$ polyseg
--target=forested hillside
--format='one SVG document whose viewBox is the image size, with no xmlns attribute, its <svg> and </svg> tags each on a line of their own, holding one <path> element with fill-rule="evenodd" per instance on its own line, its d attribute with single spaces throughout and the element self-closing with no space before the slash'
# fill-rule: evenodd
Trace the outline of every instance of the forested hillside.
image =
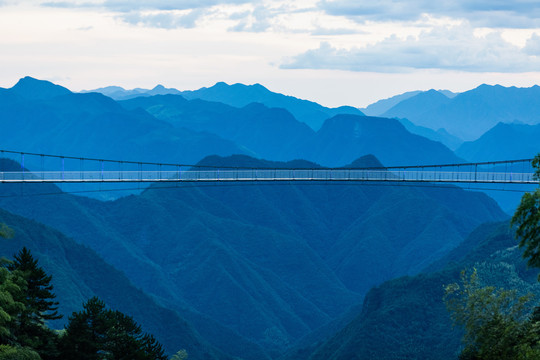
<svg viewBox="0 0 540 360">
<path fill-rule="evenodd" d="M 134 285 L 157 298 L 161 304 L 181 313 L 185 309 L 198 312 L 265 348 L 271 353 L 280 352 L 297 339 L 337 317 L 360 300 L 371 287 L 396 276 L 416 273 L 454 248 L 480 223 L 506 217 L 493 201 L 480 193 L 471 193 L 458 188 L 446 189 L 377 186 L 288 184 L 280 186 L 265 185 L 235 186 L 154 186 L 141 194 L 106 203 L 70 195 L 32 196 L 33 193 L 58 192 L 53 185 L 27 184 L 22 186 L 2 184 L 0 190 L 9 197 L 0 198 L 0 206 L 54 227 L 93 249 L 112 265 L 125 272 Z M 225 165 L 255 164 L 264 168 L 265 163 L 248 157 L 211 158 L 211 163 Z M 223 344 L 225 334 L 208 332 L 203 334 L 213 344 Z M 202 333 L 209 327 L 200 319 L 192 319 L 194 327 Z"/>
</svg>

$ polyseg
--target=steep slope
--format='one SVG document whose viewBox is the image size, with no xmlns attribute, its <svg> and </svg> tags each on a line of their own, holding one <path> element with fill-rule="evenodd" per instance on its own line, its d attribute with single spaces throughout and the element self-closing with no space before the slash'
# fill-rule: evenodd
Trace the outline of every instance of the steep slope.
<svg viewBox="0 0 540 360">
<path fill-rule="evenodd" d="M 59 311 L 64 315 L 63 319 L 54 321 L 51 326 L 61 329 L 73 311 L 81 311 L 83 302 L 93 296 L 98 296 L 109 306 L 132 316 L 148 332 L 153 333 L 170 355 L 183 348 L 189 353 L 191 359 L 232 359 L 208 345 L 192 327 L 175 312 L 156 304 L 153 299 L 132 285 L 125 275 L 105 262 L 93 251 L 88 248 L 76 243 L 59 232 L 43 225 L 0 209 L 0 222 L 8 224 L 15 232 L 15 238 L 0 241 L 0 255 L 11 259 L 23 246 L 27 246 L 47 273 L 53 276 L 54 291 L 60 304 Z"/>
<path fill-rule="evenodd" d="M 493 201 L 482 194 L 466 192 L 460 189 L 432 189 L 382 186 L 287 184 L 276 186 L 261 184 L 246 186 L 153 186 L 142 194 L 104 203 L 69 195 L 53 196 L 30 196 L 32 192 L 42 191 L 39 184 L 13 185 L 0 185 L 0 192 L 11 197 L 0 198 L 0 206 L 58 228 L 76 240 L 98 251 L 106 260 L 126 273 L 135 284 L 175 310 L 194 309 L 276 354 L 293 341 L 342 314 L 348 307 L 358 302 L 368 287 L 396 276 L 418 272 L 420 266 L 443 256 L 481 222 L 502 219 L 504 215 Z M 265 168 L 269 163 L 239 156 L 230 158 L 213 158 L 211 164 L 240 166 L 247 163 Z M 374 159 L 364 159 L 358 163 L 375 163 Z M 310 167 L 316 165 L 303 162 L 295 165 Z M 214 344 L 219 340 L 208 338 Z M 389 267 L 388 256 L 393 259 Z"/>
<path fill-rule="evenodd" d="M 456 150 L 456 154 L 471 162 L 484 161 L 493 161 L 505 159 L 523 159 L 532 158 L 540 152 L 540 147 L 537 140 L 540 139 L 540 125 L 511 124 L 505 123 L 499 123 L 475 141 L 467 142 L 463 144 Z"/>
<path fill-rule="evenodd" d="M 205 131 L 216 134 L 225 139 L 231 140 L 262 158 L 284 161 L 301 158 L 316 162 L 326 166 L 342 166 L 363 155 L 373 154 L 382 160 L 387 165 L 397 165 L 447 163 L 460 162 L 450 150 L 441 145 L 420 136 L 413 135 L 395 120 L 352 115 L 339 115 L 327 120 L 317 133 L 298 121 L 286 110 L 275 108 L 268 108 L 260 104 L 250 104 L 240 109 L 214 102 L 209 102 L 198 99 L 188 101 L 179 96 L 167 95 L 165 96 L 141 97 L 121 102 L 124 107 L 131 110 L 142 108 L 161 120 L 168 122 L 178 128 L 186 128 L 197 131 Z M 440 134 L 426 128 L 422 129 L 410 124 L 411 132 L 423 132 L 438 140 L 444 139 L 453 142 L 451 136 Z"/>
<path fill-rule="evenodd" d="M 396 105 L 403 101 L 421 93 L 422 91 L 418 90 L 416 91 L 412 91 L 401 94 L 385 99 L 381 99 L 374 103 L 367 106 L 366 108 L 360 109 L 365 115 L 370 116 L 380 116 L 387 111 Z"/>
<path fill-rule="evenodd" d="M 433 89 L 428 91 L 420 93 L 414 96 L 400 102 L 382 114 L 383 117 L 390 117 L 407 118 L 409 117 L 416 118 L 425 114 L 428 114 L 435 109 L 441 106 L 448 104 L 451 100 L 450 98 L 439 92 Z"/>
<path fill-rule="evenodd" d="M 482 85 L 474 89 L 459 94 L 445 103 L 440 104 L 434 103 L 406 108 L 401 104 L 401 111 L 389 110 L 384 116 L 388 115 L 406 118 L 415 124 L 435 129 L 444 128 L 450 133 L 463 139 L 469 141 L 475 140 L 499 122 L 513 123 L 517 121 L 532 125 L 538 124 L 540 120 L 538 116 L 540 109 L 540 87 L 523 88 Z"/>
<path fill-rule="evenodd" d="M 458 163 L 462 161 L 442 144 L 408 132 L 397 120 L 393 119 L 348 115 L 339 115 L 325 121 L 323 126 L 312 140 L 306 144 L 303 158 L 328 166 L 342 166 L 365 154 L 374 154 L 386 166 L 449 163 Z"/>
<path fill-rule="evenodd" d="M 352 322 L 309 354 L 309 350 L 296 351 L 290 358 L 301 359 L 363 359 L 367 358 L 388 359 L 404 358 L 411 359 L 450 359 L 456 357 L 461 347 L 461 331 L 452 327 L 449 314 L 443 302 L 443 286 L 458 281 L 461 270 L 475 267 L 483 284 L 507 288 L 517 288 L 521 293 L 530 292 L 540 295 L 540 287 L 537 282 L 537 269 L 528 269 L 507 222 L 485 224 L 479 227 L 459 246 L 438 262 L 429 267 L 429 273 L 392 280 L 372 289 L 365 298 L 363 309 Z"/>
<path fill-rule="evenodd" d="M 413 134 L 419 135 L 431 140 L 436 141 L 441 143 L 450 149 L 454 151 L 461 145 L 463 144 L 463 141 L 457 137 L 450 134 L 444 129 L 442 128 L 436 131 L 432 129 L 426 127 L 414 125 L 413 123 L 403 117 L 402 119 L 398 119 L 401 124 L 410 132 Z"/>
<path fill-rule="evenodd" d="M 198 90 L 190 91 L 184 91 L 180 94 L 188 99 L 193 99 L 197 98 L 209 101 L 215 101 L 220 102 L 237 107 L 243 107 L 253 102 L 257 102 L 273 108 L 284 108 L 294 115 L 296 119 L 308 125 L 314 130 L 318 130 L 326 119 L 339 114 L 348 114 L 363 115 L 361 111 L 355 108 L 346 106 L 335 108 L 328 108 L 310 101 L 298 99 L 294 97 L 272 92 L 259 84 L 249 85 L 237 84 L 229 85 L 223 82 L 220 82 L 209 88 L 202 88 Z"/>
<path fill-rule="evenodd" d="M 306 124 L 297 121 L 287 110 L 276 108 L 270 108 L 258 103 L 253 103 L 239 109 L 222 103 L 210 102 L 198 99 L 188 101 L 177 95 L 166 95 L 164 96 L 141 97 L 121 102 L 121 105 L 129 109 L 143 108 L 157 118 L 173 125 L 177 128 L 186 128 L 197 131 L 209 132 L 236 143 L 249 150 L 258 157 L 263 158 L 284 161 L 299 157 L 298 148 L 315 134 Z"/>
<path fill-rule="evenodd" d="M 12 88 L 0 92 L 0 140 L 3 148 L 14 149 L 22 149 L 27 152 L 48 153 L 108 158 L 121 158 L 125 160 L 193 163 L 210 154 L 220 154 L 227 155 L 245 152 L 233 143 L 211 134 L 200 133 L 185 129 L 176 129 L 168 123 L 160 121 L 143 111 L 127 111 L 111 99 L 98 93 L 80 94 L 73 94 L 66 89 L 50 83 L 29 78 L 25 78 Z"/>
<path fill-rule="evenodd" d="M 53 98 L 64 95 L 71 94 L 71 91 L 61 86 L 52 83 L 48 81 L 38 81 L 35 79 L 27 76 L 19 80 L 17 84 L 10 89 L 11 92 L 16 95 L 27 99 L 40 100 L 52 99 Z"/>
</svg>

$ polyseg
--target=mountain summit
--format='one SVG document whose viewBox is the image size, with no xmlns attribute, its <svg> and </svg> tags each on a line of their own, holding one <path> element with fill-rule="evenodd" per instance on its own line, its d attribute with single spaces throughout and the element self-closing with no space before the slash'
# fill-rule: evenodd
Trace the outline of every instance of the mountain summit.
<svg viewBox="0 0 540 360">
<path fill-rule="evenodd" d="M 194 99 L 198 98 L 203 100 L 221 102 L 236 107 L 243 107 L 254 102 L 262 103 L 268 107 L 284 108 L 293 114 L 296 119 L 310 126 L 312 129 L 317 130 L 322 126 L 324 120 L 339 114 L 365 115 L 359 110 L 349 106 L 344 106 L 336 108 L 328 108 L 311 101 L 299 99 L 294 97 L 273 92 L 259 84 L 250 85 L 238 84 L 229 85 L 223 82 L 218 82 L 213 87 L 190 91 L 184 91 L 180 94 L 188 99 Z"/>
<path fill-rule="evenodd" d="M 16 85 L 11 88 L 11 92 L 16 94 L 21 97 L 28 99 L 37 100 L 46 100 L 71 93 L 71 91 L 59 85 L 54 84 L 48 81 L 40 80 L 28 76 L 19 80 Z"/>
</svg>

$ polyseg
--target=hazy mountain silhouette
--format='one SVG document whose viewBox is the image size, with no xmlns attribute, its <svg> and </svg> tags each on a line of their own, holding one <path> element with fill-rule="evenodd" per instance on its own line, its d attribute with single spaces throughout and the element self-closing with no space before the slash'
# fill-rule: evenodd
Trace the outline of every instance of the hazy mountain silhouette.
<svg viewBox="0 0 540 360">
<path fill-rule="evenodd" d="M 394 106 L 398 104 L 402 101 L 410 98 L 421 93 L 423 91 L 417 90 L 416 91 L 412 91 L 399 94 L 389 98 L 379 100 L 367 106 L 366 108 L 360 109 L 365 115 L 370 116 L 380 116 Z"/>
<path fill-rule="evenodd" d="M 19 80 L 16 85 L 11 88 L 10 92 L 26 99 L 39 100 L 46 100 L 54 98 L 63 95 L 71 94 L 71 91 L 61 86 L 52 83 L 48 81 L 41 80 L 37 80 L 31 77 L 27 76 Z"/>
<path fill-rule="evenodd" d="M 404 126 L 394 119 L 349 115 L 339 115 L 325 121 L 323 126 L 306 145 L 303 157 L 330 166 L 338 166 L 352 162 L 355 158 L 367 154 L 374 154 L 385 166 L 448 163 L 454 163 L 462 161 L 453 152 L 440 143 L 412 134 L 406 130 Z"/>
<path fill-rule="evenodd" d="M 166 122 L 158 120 L 143 110 L 127 111 L 112 99 L 98 93 L 76 94 L 51 83 L 30 78 L 24 78 L 12 88 L 0 92 L 0 140 L 4 148 L 32 152 L 108 158 L 120 158 L 124 160 L 195 163 L 206 155 L 213 154 L 227 155 L 246 152 L 233 143 L 212 134 L 195 132 L 191 130 L 176 128 Z"/>
<path fill-rule="evenodd" d="M 432 92 L 431 97 L 423 97 L 417 98 L 420 94 L 402 102 L 386 112 L 384 116 L 406 118 L 415 124 L 435 129 L 443 128 L 453 135 L 469 141 L 474 140 L 500 122 L 513 122 L 518 121 L 532 125 L 540 122 L 537 115 L 540 110 L 540 87 L 523 88 L 482 85 L 474 89 L 459 94 L 451 99 L 446 99 Z"/>
<path fill-rule="evenodd" d="M 457 149 L 464 141 L 448 133 L 445 129 L 441 128 L 435 131 L 435 130 L 426 127 L 414 125 L 412 122 L 404 118 L 399 119 L 399 121 L 408 131 L 414 134 L 419 135 L 431 140 L 436 141 L 441 143 L 450 149 L 453 150 Z"/>
<path fill-rule="evenodd" d="M 294 115 L 296 119 L 306 124 L 315 130 L 319 129 L 325 120 L 338 114 L 347 114 L 364 115 L 361 111 L 355 108 L 348 106 L 344 106 L 336 108 L 328 108 L 307 100 L 302 100 L 294 97 L 272 92 L 260 84 L 249 85 L 237 84 L 229 85 L 223 82 L 218 82 L 212 87 L 191 91 L 184 91 L 180 94 L 188 99 L 193 99 L 197 98 L 209 101 L 215 101 L 220 102 L 237 107 L 243 107 L 251 103 L 258 102 L 272 108 L 282 108 L 287 110 Z"/>
<path fill-rule="evenodd" d="M 285 109 L 269 108 L 261 104 L 253 103 L 240 109 L 220 103 L 201 100 L 186 100 L 181 96 L 166 95 L 164 96 L 142 97 L 120 102 L 128 109 L 143 108 L 157 118 L 180 128 L 187 128 L 198 131 L 205 131 L 216 134 L 235 143 L 262 158 L 284 161 L 299 158 L 316 162 L 326 166 L 344 166 L 357 158 L 366 154 L 373 154 L 387 165 L 450 163 L 460 162 L 458 158 L 447 148 L 440 144 L 409 132 L 397 120 L 351 115 L 339 115 L 327 120 L 319 131 L 315 132 L 304 124 L 298 121 Z M 426 128 L 425 132 L 432 131 Z M 443 133 L 439 138 L 445 137 Z"/>
<path fill-rule="evenodd" d="M 300 154 L 299 149 L 315 132 L 306 125 L 296 120 L 287 110 L 278 108 L 269 108 L 259 103 L 252 103 L 242 108 L 233 107 L 222 103 L 205 101 L 200 99 L 188 100 L 176 95 L 166 95 L 164 96 L 141 97 L 121 102 L 121 105 L 129 109 L 143 108 L 157 118 L 167 122 L 178 128 L 184 128 L 216 134 L 222 138 L 232 141 L 261 158 L 284 161 L 298 158 Z"/>
<path fill-rule="evenodd" d="M 452 100 L 445 95 L 433 89 L 425 92 L 421 92 L 418 94 L 402 101 L 397 104 L 382 114 L 385 117 L 397 117 L 399 118 L 404 117 L 414 122 L 411 118 L 414 119 L 426 114 L 443 105 L 450 103 Z M 408 116 L 403 116 L 404 113 Z M 425 124 L 419 124 L 425 126 Z"/>
<path fill-rule="evenodd" d="M 523 159 L 532 158 L 540 152 L 539 142 L 540 136 L 540 125 L 535 125 L 499 123 L 476 140 L 464 143 L 456 150 L 456 154 L 472 162 L 481 161 L 493 161 L 506 159 L 510 160 L 515 159 Z"/>
<path fill-rule="evenodd" d="M 117 86 L 111 86 L 90 90 L 85 90 L 80 93 L 88 93 L 95 92 L 100 93 L 109 97 L 115 100 L 124 100 L 136 97 L 172 94 L 178 94 L 182 93 L 178 90 L 173 88 L 166 88 L 162 85 L 157 85 L 152 89 L 134 88 L 136 89 L 127 90 L 121 87 Z"/>
</svg>

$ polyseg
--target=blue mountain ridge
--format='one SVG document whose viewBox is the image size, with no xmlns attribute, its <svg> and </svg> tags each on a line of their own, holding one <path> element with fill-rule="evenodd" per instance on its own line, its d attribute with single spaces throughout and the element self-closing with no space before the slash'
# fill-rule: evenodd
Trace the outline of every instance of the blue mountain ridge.
<svg viewBox="0 0 540 360">
<path fill-rule="evenodd" d="M 493 86 L 484 84 L 474 89 L 459 94 L 451 99 L 444 99 L 441 94 L 437 95 L 433 93 L 427 97 L 421 93 L 403 101 L 386 112 L 383 116 L 388 116 L 408 119 L 416 125 L 427 127 L 436 130 L 443 128 L 453 135 L 467 141 L 475 140 L 499 122 L 512 123 L 517 121 L 531 125 L 538 124 L 540 120 L 537 115 L 540 110 L 540 86 L 535 86 L 528 88 L 506 87 L 498 85 Z"/>
</svg>

